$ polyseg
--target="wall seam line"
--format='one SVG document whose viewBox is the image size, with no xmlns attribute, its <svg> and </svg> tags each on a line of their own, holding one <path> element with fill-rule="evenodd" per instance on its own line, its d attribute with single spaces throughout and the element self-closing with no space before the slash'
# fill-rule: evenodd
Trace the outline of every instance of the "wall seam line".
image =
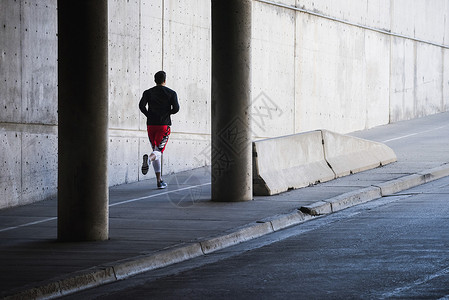
<svg viewBox="0 0 449 300">
<path fill-rule="evenodd" d="M 352 22 L 318 13 L 308 10 L 299 8 L 294 6 L 278 3 L 272 1 L 266 0 L 253 0 L 260 2 L 276 6 L 301 12 L 322 18 L 341 23 L 345 24 L 380 33 L 392 36 L 408 39 L 419 42 L 429 44 L 435 46 L 444 48 L 449 49 L 449 45 L 440 44 L 429 41 L 424 40 L 396 33 L 386 30 L 384 30 Z"/>
<path fill-rule="evenodd" d="M 164 50 L 165 26 L 165 0 L 162 0 L 161 9 L 161 22 L 162 26 L 161 35 L 161 43 L 162 51 L 161 66 L 161 70 L 164 70 L 164 57 L 165 53 Z"/>
<path fill-rule="evenodd" d="M 296 67 L 298 63 L 297 62 L 297 55 L 296 57 L 297 49 L 297 25 L 298 27 L 297 20 L 297 13 L 295 13 L 294 18 L 294 60 L 293 85 L 293 90 L 294 94 L 293 99 L 294 99 L 293 104 L 293 132 L 295 135 L 296 131 L 296 116 L 297 112 L 296 109 L 297 101 L 296 90 L 297 92 L 296 85 L 296 73 L 300 67 L 298 64 L 298 68 Z M 294 2 L 297 4 L 297 1 Z"/>
<path fill-rule="evenodd" d="M 140 1 L 139 4 L 139 87 L 142 88 L 142 75 L 141 71 L 142 57 L 142 1 Z M 137 165 L 139 165 L 140 157 L 141 153 L 140 152 L 141 147 L 140 146 L 140 138 L 137 138 Z M 138 113 L 138 130 L 140 130 L 141 126 L 142 119 L 142 114 Z M 137 176 L 137 182 L 141 181 L 140 171 L 139 168 L 136 168 Z M 109 127 L 108 130 L 108 136 L 111 136 L 111 131 Z M 117 276 L 114 267 L 113 268 L 114 272 L 114 275 L 117 279 Z"/>
<path fill-rule="evenodd" d="M 393 47 L 392 46 L 393 42 L 393 38 L 390 37 L 390 43 L 389 64 L 389 80 L 388 87 L 389 91 L 388 98 L 388 121 L 389 125 L 392 121 L 392 118 L 391 113 L 392 113 L 391 109 L 392 105 L 392 96 L 391 98 L 392 92 L 392 64 L 393 56 L 392 51 Z M 393 11 L 394 7 L 393 2 L 395 0 L 390 0 L 390 28 L 394 27 L 393 26 Z"/>
<path fill-rule="evenodd" d="M 20 1 L 20 14 L 19 12 L 20 20 L 20 45 L 19 43 L 20 51 L 20 80 L 21 80 L 20 84 L 21 88 L 20 98 L 21 110 L 20 108 L 21 115 L 20 117 L 21 123 L 24 123 L 23 102 L 24 101 L 23 90 L 24 90 L 23 85 L 24 78 L 23 77 L 23 48 L 23 23 L 22 25 L 23 19 L 23 1 Z M 23 187 L 24 168 L 23 166 L 24 162 L 23 157 L 24 159 L 23 150 L 23 132 L 20 132 L 20 188 L 20 192 L 19 199 L 20 203 L 23 203 L 24 185 Z"/>
</svg>

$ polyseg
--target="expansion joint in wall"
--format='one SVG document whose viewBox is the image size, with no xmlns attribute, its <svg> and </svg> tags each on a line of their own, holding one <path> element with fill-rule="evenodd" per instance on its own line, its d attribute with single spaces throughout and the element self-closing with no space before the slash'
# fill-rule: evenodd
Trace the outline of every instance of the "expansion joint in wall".
<svg viewBox="0 0 449 300">
<path fill-rule="evenodd" d="M 316 12 L 294 6 L 278 3 L 273 1 L 265 0 L 253 0 L 255 1 L 284 8 L 293 10 L 311 15 L 322 18 L 341 23 L 348 25 L 357 27 L 376 32 L 391 36 L 398 37 L 415 41 L 435 46 L 447 49 L 449 49 L 449 45 L 440 44 L 429 41 L 408 36 L 396 33 L 386 30 L 364 25 L 333 17 L 325 15 L 321 13 Z"/>
</svg>

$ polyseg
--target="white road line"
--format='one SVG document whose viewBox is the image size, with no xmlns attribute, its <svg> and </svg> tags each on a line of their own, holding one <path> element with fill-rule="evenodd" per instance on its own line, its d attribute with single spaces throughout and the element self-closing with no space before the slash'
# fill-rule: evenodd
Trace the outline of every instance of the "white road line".
<svg viewBox="0 0 449 300">
<path fill-rule="evenodd" d="M 446 268 L 441 270 L 434 274 L 426 276 L 411 283 L 411 284 L 401 287 L 397 288 L 391 292 L 386 293 L 382 295 L 382 298 L 388 298 L 396 296 L 405 291 L 415 288 L 420 285 L 424 284 L 434 279 L 442 276 L 446 276 L 449 272 L 449 268 Z"/>
<path fill-rule="evenodd" d="M 439 127 L 424 131 L 420 132 L 418 132 L 402 136 L 395 138 L 390 139 L 382 141 L 382 143 L 385 143 L 401 139 L 413 136 L 420 134 L 426 133 L 437 130 L 447 127 L 449 125 L 447 125 Z"/>
<path fill-rule="evenodd" d="M 151 198 L 168 194 L 182 191 L 186 190 L 203 186 L 212 184 L 209 182 L 203 184 L 181 188 L 176 190 L 170 191 L 165 192 L 152 195 L 146 196 L 141 197 L 120 202 L 114 203 L 115 204 L 110 204 L 109 207 L 111 207 L 115 206 L 129 203 L 143 200 Z"/>
<path fill-rule="evenodd" d="M 53 218 L 49 218 L 42 220 L 28 223 L 15 226 L 9 227 L 2 229 L 0 229 L 0 232 L 8 231 L 10 230 L 17 229 L 19 228 L 33 225 L 50 221 L 57 219 L 57 217 L 51 217 Z"/>
<path fill-rule="evenodd" d="M 209 181 L 208 183 L 200 184 L 201 185 L 190 186 L 171 191 L 167 191 L 162 193 L 159 193 L 128 200 L 123 201 L 115 203 L 109 205 L 109 207 L 112 207 L 125 204 L 144 200 L 152 198 L 159 196 L 165 195 L 182 191 L 199 187 L 212 184 Z M 12 230 L 20 228 L 34 225 L 55 220 L 58 218 L 56 217 L 53 217 L 42 220 L 28 223 L 27 223 L 1 229 L 0 228 L 0 232 L 3 232 Z"/>
</svg>

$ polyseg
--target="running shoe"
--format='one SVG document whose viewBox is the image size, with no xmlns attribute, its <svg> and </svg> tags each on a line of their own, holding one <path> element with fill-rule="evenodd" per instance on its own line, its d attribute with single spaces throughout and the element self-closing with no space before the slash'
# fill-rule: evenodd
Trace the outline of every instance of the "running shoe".
<svg viewBox="0 0 449 300">
<path fill-rule="evenodd" d="M 146 153 L 143 157 L 143 163 L 141 169 L 143 175 L 146 175 L 147 174 L 149 169 L 148 160 L 148 156 Z"/>
<path fill-rule="evenodd" d="M 157 184 L 158 189 L 165 189 L 167 186 L 167 184 L 163 181 L 159 182 Z"/>
</svg>

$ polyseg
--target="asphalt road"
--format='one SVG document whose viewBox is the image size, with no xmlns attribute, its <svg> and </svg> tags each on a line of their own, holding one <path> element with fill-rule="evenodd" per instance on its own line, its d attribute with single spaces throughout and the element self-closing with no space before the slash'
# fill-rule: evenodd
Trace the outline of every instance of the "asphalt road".
<svg viewBox="0 0 449 300">
<path fill-rule="evenodd" d="M 69 296 L 68 299 L 292 299 L 449 299 L 449 177 L 420 186 L 391 197 L 386 197 L 324 217 L 203 257 L 160 270 L 150 272 L 119 282 Z"/>
</svg>

